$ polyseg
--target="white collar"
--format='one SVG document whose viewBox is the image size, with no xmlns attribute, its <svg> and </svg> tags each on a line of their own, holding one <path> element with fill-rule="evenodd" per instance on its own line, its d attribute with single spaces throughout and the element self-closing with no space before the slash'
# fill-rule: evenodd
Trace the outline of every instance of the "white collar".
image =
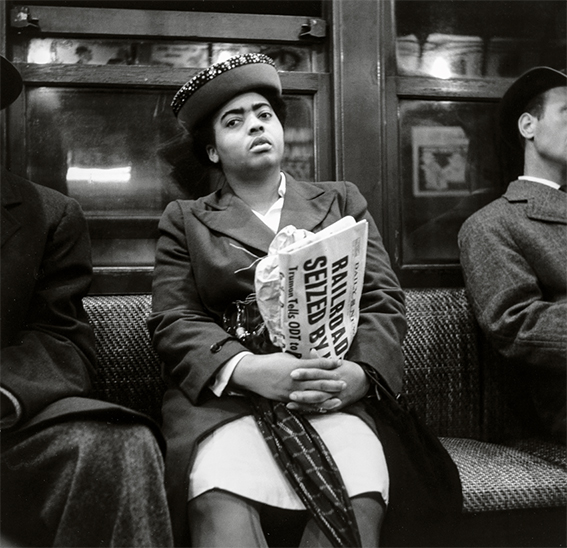
<svg viewBox="0 0 567 548">
<path fill-rule="evenodd" d="M 551 187 L 555 189 L 559 189 L 561 185 L 549 180 L 541 178 L 530 176 L 523 176 L 525 175 L 517 177 L 519 180 L 523 180 L 530 181 L 546 185 Z"/>
<path fill-rule="evenodd" d="M 254 210 L 251 211 L 261 220 L 275 233 L 277 233 L 281 217 L 284 199 L 286 192 L 286 179 L 285 174 L 281 171 L 280 183 L 278 189 L 278 199 L 264 215 Z"/>
<path fill-rule="evenodd" d="M 281 177 L 280 184 L 278 188 L 278 193 L 279 197 L 285 197 L 286 191 L 286 179 L 285 175 L 282 171 L 281 173 Z"/>
</svg>

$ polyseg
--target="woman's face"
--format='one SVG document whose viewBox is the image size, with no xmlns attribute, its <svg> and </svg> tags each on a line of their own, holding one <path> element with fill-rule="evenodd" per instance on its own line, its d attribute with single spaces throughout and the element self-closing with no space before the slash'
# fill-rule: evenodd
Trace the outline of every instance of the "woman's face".
<svg viewBox="0 0 567 548">
<path fill-rule="evenodd" d="M 241 176 L 252 170 L 256 171 L 268 168 L 279 168 L 283 157 L 284 149 L 284 134 L 283 127 L 267 99 L 259 93 L 253 92 L 248 92 L 234 98 L 218 110 L 213 119 L 213 126 L 216 144 L 207 146 L 207 153 L 211 161 L 216 164 L 220 163 L 225 174 L 237 173 Z"/>
</svg>

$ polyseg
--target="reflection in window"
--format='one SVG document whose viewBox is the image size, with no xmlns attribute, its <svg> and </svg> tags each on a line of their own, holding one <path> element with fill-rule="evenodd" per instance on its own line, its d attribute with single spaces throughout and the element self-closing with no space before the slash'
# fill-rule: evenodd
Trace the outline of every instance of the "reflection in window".
<svg viewBox="0 0 567 548">
<path fill-rule="evenodd" d="M 74 166 L 70 166 L 67 170 L 66 181 L 68 185 L 75 183 L 83 183 L 85 182 L 90 184 L 95 183 L 129 183 L 131 178 L 131 166 L 114 168 L 85 168 Z"/>
<path fill-rule="evenodd" d="M 176 188 L 167 182 L 167 174 L 156 154 L 158 147 L 177 131 L 177 125 L 169 107 L 170 93 L 143 91 L 136 92 L 53 88 L 30 88 L 27 97 L 29 111 L 27 133 L 29 141 L 29 171 L 31 179 L 61 191 L 77 199 L 88 215 L 159 215 L 166 204 L 179 195 Z M 38 127 L 42 128 L 41 133 L 33 129 Z"/>
<path fill-rule="evenodd" d="M 395 4 L 397 27 L 397 41 L 396 46 L 398 74 L 429 76 L 444 79 L 455 77 L 471 78 L 492 77 L 516 77 L 535 65 L 547 65 L 559 69 L 566 66 L 566 3 L 562 0 L 515 0 L 511 2 L 496 0 L 462 0 L 458 2 L 443 0 L 397 0 Z"/>
<path fill-rule="evenodd" d="M 247 53 L 263 53 L 274 59 L 277 68 L 281 71 L 295 71 L 310 72 L 314 70 L 312 61 L 310 57 L 310 52 L 307 48 L 289 45 L 284 46 L 280 45 L 237 44 L 213 43 L 212 50 L 211 63 L 223 61 L 235 55 Z"/>
<path fill-rule="evenodd" d="M 402 182 L 402 210 L 403 264 L 453 263 L 458 261 L 457 235 L 461 225 L 467 217 L 503 193 L 505 182 L 497 157 L 494 127 L 496 105 L 467 102 L 408 101 L 400 103 L 401 129 L 400 161 Z"/>
<path fill-rule="evenodd" d="M 435 127 L 413 126 L 412 131 L 412 159 L 413 171 L 412 176 L 414 196 L 437 196 L 441 193 L 445 196 L 455 196 L 466 195 L 470 193 L 470 182 L 466 177 L 466 171 L 469 140 L 466 136 L 462 127 Z"/>
<path fill-rule="evenodd" d="M 285 147 L 283 163 L 283 169 L 291 174 L 296 180 L 313 181 L 315 176 L 314 137 L 313 129 L 314 125 L 312 98 L 297 96 L 289 96 L 285 98 L 287 106 L 288 115 L 285 128 Z"/>
<path fill-rule="evenodd" d="M 279 71 L 303 71 L 308 72 L 313 70 L 312 56 L 314 52 L 312 46 L 249 44 L 194 42 L 111 40 L 102 39 L 32 38 L 27 41 L 25 58 L 19 59 L 16 54 L 14 61 L 38 64 L 57 64 L 114 65 L 134 65 L 188 68 L 205 68 L 216 61 L 222 61 L 231 56 L 246 53 L 265 53 L 274 59 Z"/>
</svg>

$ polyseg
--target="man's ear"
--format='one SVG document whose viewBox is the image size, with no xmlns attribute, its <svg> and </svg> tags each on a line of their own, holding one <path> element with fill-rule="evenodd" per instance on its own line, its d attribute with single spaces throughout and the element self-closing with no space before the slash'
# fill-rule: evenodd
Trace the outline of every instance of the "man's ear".
<svg viewBox="0 0 567 548">
<path fill-rule="evenodd" d="M 220 159 L 215 147 L 212 145 L 207 145 L 206 147 L 206 151 L 210 161 L 215 164 L 217 164 L 218 163 Z"/>
<path fill-rule="evenodd" d="M 537 123 L 537 118 L 529 113 L 525 112 L 518 118 L 518 129 L 521 135 L 526 139 L 532 139 L 534 136 Z"/>
</svg>

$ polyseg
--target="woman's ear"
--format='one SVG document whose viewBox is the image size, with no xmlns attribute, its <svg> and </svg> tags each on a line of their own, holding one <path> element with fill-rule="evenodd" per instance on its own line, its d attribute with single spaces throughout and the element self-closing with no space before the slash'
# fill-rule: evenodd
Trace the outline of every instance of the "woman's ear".
<svg viewBox="0 0 567 548">
<path fill-rule="evenodd" d="M 536 124 L 537 124 L 537 118 L 529 113 L 525 112 L 518 118 L 518 129 L 523 138 L 527 139 L 531 139 L 534 137 Z"/>
<path fill-rule="evenodd" d="M 216 164 L 220 161 L 218 160 L 220 159 L 215 147 L 212 145 L 207 145 L 206 147 L 206 151 L 210 161 L 215 164 Z"/>
</svg>

